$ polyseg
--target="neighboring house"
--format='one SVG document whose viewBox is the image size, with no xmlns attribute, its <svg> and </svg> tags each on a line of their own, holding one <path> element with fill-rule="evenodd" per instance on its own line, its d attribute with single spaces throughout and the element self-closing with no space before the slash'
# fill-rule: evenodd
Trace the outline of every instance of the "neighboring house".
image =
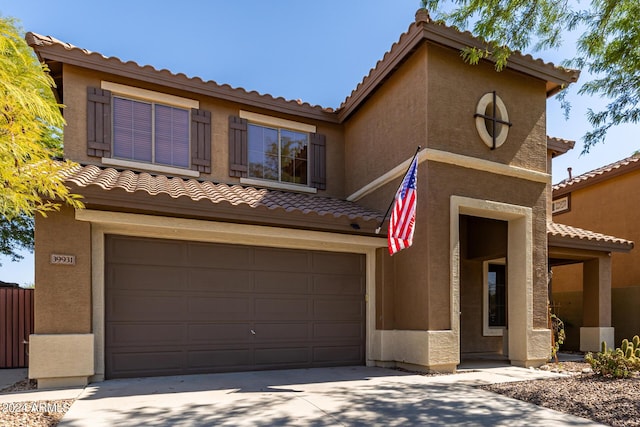
<svg viewBox="0 0 640 427">
<path fill-rule="evenodd" d="M 418 11 L 415 22 L 337 110 L 277 98 L 107 57 L 29 32 L 27 40 L 51 71 L 66 120 L 64 156 L 81 164 L 66 179 L 73 191 L 84 196 L 85 210 L 66 209 L 36 220 L 36 329 L 30 340 L 30 375 L 42 387 L 85 383 L 106 378 L 359 364 L 453 371 L 465 355 L 488 352 L 507 356 L 514 366 L 539 366 L 548 359 L 550 338 L 547 311 L 547 217 L 550 189 L 549 161 L 565 145 L 546 141 L 546 99 L 577 79 L 578 73 L 516 53 L 500 74 L 489 61 L 468 67 L 458 54 L 464 46 L 483 46 L 470 35 L 431 21 L 425 11 Z M 419 153 L 417 226 L 413 246 L 389 257 L 385 235 L 374 233 L 418 145 L 425 148 Z M 555 239 L 564 247 L 583 242 L 576 230 Z M 595 294 L 597 302 L 607 304 L 603 295 Z"/>
<path fill-rule="evenodd" d="M 633 156 L 575 177 L 571 177 L 553 186 L 553 218 L 563 223 L 624 237 L 636 241 L 640 240 L 640 179 L 640 157 Z M 621 341 L 640 333 L 640 318 L 637 309 L 640 303 L 640 252 L 634 251 L 629 254 L 614 253 L 611 257 L 612 261 L 611 272 L 612 277 L 611 304 L 612 325 L 615 329 L 615 343 L 619 346 Z M 567 323 L 568 337 L 567 348 L 578 348 L 577 338 L 578 334 L 576 328 L 583 325 L 583 313 L 592 309 L 583 305 L 583 290 L 580 285 L 583 275 L 583 269 L 578 266 L 573 265 L 553 268 L 553 298 L 557 313 Z"/>
</svg>

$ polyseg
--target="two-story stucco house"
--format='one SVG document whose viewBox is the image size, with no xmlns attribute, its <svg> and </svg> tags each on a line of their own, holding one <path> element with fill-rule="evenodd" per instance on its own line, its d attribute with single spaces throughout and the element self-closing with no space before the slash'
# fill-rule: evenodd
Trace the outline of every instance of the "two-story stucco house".
<svg viewBox="0 0 640 427">
<path fill-rule="evenodd" d="M 432 22 L 422 9 L 406 32 L 339 108 L 334 110 L 260 94 L 105 56 L 29 32 L 27 41 L 52 72 L 66 120 L 64 156 L 81 164 L 66 180 L 73 191 L 84 196 L 85 210 L 64 209 L 36 222 L 36 302 L 35 333 L 30 340 L 30 375 L 43 387 L 122 377 L 359 364 L 453 371 L 466 353 L 489 352 L 506 355 L 514 366 L 537 366 L 548 360 L 550 336 L 547 313 L 547 207 L 550 190 L 546 128 L 546 99 L 577 79 L 578 73 L 516 53 L 500 74 L 489 60 L 473 67 L 465 64 L 459 54 L 461 47 L 482 45 L 469 34 Z M 385 232 L 375 233 L 417 146 L 423 147 L 418 156 L 418 202 L 413 246 L 389 257 Z"/>
</svg>

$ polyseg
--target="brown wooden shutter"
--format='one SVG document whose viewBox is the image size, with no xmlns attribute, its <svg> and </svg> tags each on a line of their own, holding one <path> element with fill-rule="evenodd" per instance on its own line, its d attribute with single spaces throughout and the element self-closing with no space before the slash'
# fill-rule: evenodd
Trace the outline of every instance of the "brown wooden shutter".
<svg viewBox="0 0 640 427">
<path fill-rule="evenodd" d="M 313 133 L 310 136 L 310 156 L 311 178 L 311 185 L 320 190 L 326 190 L 326 139 L 325 135 Z"/>
<path fill-rule="evenodd" d="M 111 91 L 100 89 L 101 88 L 87 87 L 87 153 L 90 156 L 105 157 L 111 157 Z"/>
<path fill-rule="evenodd" d="M 191 109 L 191 169 L 205 173 L 211 173 L 211 112 L 205 110 Z"/>
<path fill-rule="evenodd" d="M 247 177 L 248 167 L 247 120 L 236 116 L 229 116 L 229 176 L 234 177 Z"/>
</svg>

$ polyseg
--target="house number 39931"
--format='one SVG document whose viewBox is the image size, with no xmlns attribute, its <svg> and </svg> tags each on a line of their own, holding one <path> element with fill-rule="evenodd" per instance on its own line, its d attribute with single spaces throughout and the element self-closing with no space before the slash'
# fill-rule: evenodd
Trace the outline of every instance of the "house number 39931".
<svg viewBox="0 0 640 427">
<path fill-rule="evenodd" d="M 76 261 L 75 255 L 53 254 L 51 254 L 50 261 L 51 264 L 62 265 L 75 265 L 75 261 Z"/>
</svg>

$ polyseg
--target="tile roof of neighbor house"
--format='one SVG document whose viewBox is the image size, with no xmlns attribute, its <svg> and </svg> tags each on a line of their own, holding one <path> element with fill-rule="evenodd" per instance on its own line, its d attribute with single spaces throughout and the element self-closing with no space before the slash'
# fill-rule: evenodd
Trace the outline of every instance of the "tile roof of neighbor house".
<svg viewBox="0 0 640 427">
<path fill-rule="evenodd" d="M 595 232 L 567 225 L 551 222 L 547 222 L 547 229 L 549 246 L 557 246 L 598 250 L 627 252 L 634 248 L 634 242 L 624 239 Z"/>
<path fill-rule="evenodd" d="M 614 177 L 629 172 L 640 169 L 640 155 L 635 155 L 604 166 L 574 177 L 570 179 L 566 179 L 553 186 L 553 196 L 559 196 L 570 192 Z"/>
<path fill-rule="evenodd" d="M 356 223 L 361 226 L 363 232 L 370 232 L 375 229 L 383 216 L 381 212 L 363 207 L 353 202 L 334 198 L 298 193 L 256 188 L 239 185 L 234 185 L 159 175 L 87 165 L 73 168 L 66 177 L 66 182 L 72 185 L 72 190 L 84 195 L 87 189 L 93 189 L 99 192 L 118 192 L 131 195 L 167 196 L 174 200 L 181 199 L 190 202 L 206 202 L 205 208 L 213 212 L 217 209 L 224 210 L 225 207 L 243 207 L 267 219 L 273 215 L 290 213 L 301 215 L 310 223 L 314 221 L 344 222 L 348 225 Z M 359 229 L 347 228 L 353 232 Z M 93 197 L 87 196 L 90 202 Z"/>
<path fill-rule="evenodd" d="M 421 9 L 416 12 L 416 19 L 407 30 L 344 101 L 337 111 L 333 109 L 282 98 L 230 86 L 226 84 L 221 85 L 213 81 L 205 81 L 198 77 L 188 77 L 181 73 L 175 74 L 167 70 L 158 70 L 150 66 L 142 66 L 132 61 L 125 62 L 117 57 L 106 57 L 98 53 L 83 49 L 49 36 L 45 36 L 30 32 L 26 36 L 27 42 L 36 52 L 41 60 L 60 61 L 90 68 L 97 68 L 105 72 L 123 75 L 168 86 L 173 86 L 214 97 L 270 109 L 276 111 L 335 123 L 343 121 L 361 105 L 390 75 L 425 40 L 456 49 L 462 49 L 469 46 L 485 48 L 487 44 L 471 34 L 433 21 L 426 10 Z M 550 96 L 567 84 L 577 81 L 580 71 L 565 69 L 521 53 L 516 51 L 509 59 L 507 67 L 542 79 L 547 81 L 547 92 Z"/>
</svg>

